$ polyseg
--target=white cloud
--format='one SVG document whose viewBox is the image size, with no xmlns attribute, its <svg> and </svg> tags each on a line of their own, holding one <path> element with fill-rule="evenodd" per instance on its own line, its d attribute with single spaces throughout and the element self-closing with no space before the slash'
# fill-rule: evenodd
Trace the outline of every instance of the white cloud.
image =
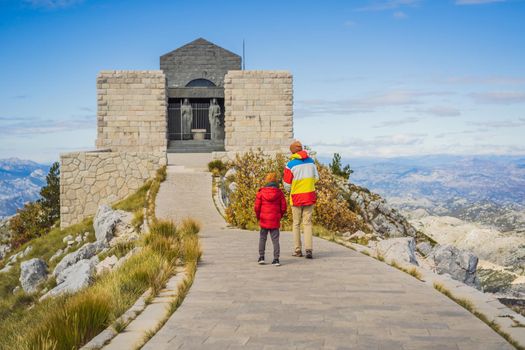
<svg viewBox="0 0 525 350">
<path fill-rule="evenodd" d="M 411 154 L 415 154 L 415 150 L 419 151 L 419 147 L 415 147 L 423 144 L 427 134 L 409 134 L 398 133 L 400 134 L 381 135 L 370 139 L 352 138 L 341 140 L 328 142 L 324 141 L 316 141 L 311 143 L 312 148 L 321 155 L 328 155 L 337 152 L 344 155 L 359 156 L 394 156 Z"/>
<path fill-rule="evenodd" d="M 408 6 L 413 7 L 419 5 L 421 2 L 421 0 L 385 0 L 379 1 L 371 1 L 369 5 L 362 7 L 357 9 L 357 11 L 382 11 L 395 9 Z"/>
<path fill-rule="evenodd" d="M 476 5 L 494 3 L 504 2 L 507 0 L 456 0 L 455 4 L 458 5 Z"/>
<path fill-rule="evenodd" d="M 475 102 L 482 104 L 506 104 L 504 105 L 512 104 L 516 104 L 525 103 L 525 92 L 519 91 L 495 91 L 497 92 L 474 93 L 470 94 L 470 97 L 474 99 Z"/>
<path fill-rule="evenodd" d="M 477 122 L 473 122 L 470 124 L 474 125 L 491 129 L 498 128 L 512 128 L 525 127 L 525 117 L 523 118 L 519 118 L 516 120 L 501 120 L 495 121 Z"/>
<path fill-rule="evenodd" d="M 423 97 L 451 95 L 451 92 L 441 91 L 422 91 L 400 90 L 392 90 L 384 92 L 371 94 L 363 96 L 336 100 L 313 99 L 297 101 L 296 108 L 294 109 L 295 115 L 299 118 L 310 117 L 314 117 L 326 115 L 347 115 L 359 113 L 370 113 L 380 108 L 402 106 L 413 106 L 423 104 Z"/>
<path fill-rule="evenodd" d="M 0 128 L 0 135 L 10 136 L 11 135 L 27 136 L 43 134 L 48 134 L 60 132 L 64 132 L 96 128 L 96 116 L 92 115 L 85 115 L 83 116 L 73 116 L 69 119 L 65 120 L 59 120 L 32 118 L 22 118 L 0 117 L 0 121 L 4 121 L 3 122 Z"/>
<path fill-rule="evenodd" d="M 451 84 L 464 85 L 481 85 L 479 84 L 488 85 L 525 85 L 525 77 L 505 76 L 450 76 L 452 77 L 440 78 L 435 80 L 439 83 Z"/>
<path fill-rule="evenodd" d="M 396 19 L 401 20 L 408 18 L 408 15 L 402 11 L 397 11 L 393 13 L 393 17 Z"/>
<path fill-rule="evenodd" d="M 25 2 L 33 7 L 38 8 L 55 9 L 60 8 L 64 8 L 72 6 L 83 2 L 83 0 L 25 0 Z"/>
<path fill-rule="evenodd" d="M 401 119 L 397 119 L 384 121 L 373 126 L 371 127 L 375 128 L 378 128 L 391 127 L 409 124 L 420 122 L 421 118 L 413 117 L 408 117 Z"/>
<path fill-rule="evenodd" d="M 430 115 L 440 117 L 451 117 L 460 116 L 462 112 L 458 109 L 454 107 L 446 106 L 431 106 L 433 107 L 416 109 L 413 112 Z"/>
</svg>

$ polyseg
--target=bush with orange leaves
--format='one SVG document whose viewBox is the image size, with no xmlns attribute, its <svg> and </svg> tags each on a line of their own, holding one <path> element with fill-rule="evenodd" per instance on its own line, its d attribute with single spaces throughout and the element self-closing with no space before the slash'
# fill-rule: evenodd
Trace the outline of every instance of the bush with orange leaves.
<svg viewBox="0 0 525 350">
<path fill-rule="evenodd" d="M 235 182 L 236 187 L 229 197 L 230 203 L 226 210 L 226 218 L 229 223 L 237 227 L 255 230 L 259 228 L 253 208 L 255 197 L 259 188 L 264 185 L 264 178 L 267 173 L 272 172 L 282 175 L 288 159 L 285 155 L 279 154 L 272 156 L 266 155 L 260 150 L 256 152 L 252 151 L 237 156 L 231 165 L 237 170 L 231 181 Z M 360 229 L 367 230 L 365 225 L 360 217 L 350 209 L 350 205 L 341 187 L 343 184 L 340 178 L 332 174 L 328 167 L 316 162 L 319 172 L 320 178 L 316 185 L 317 195 L 317 202 L 315 206 L 313 219 L 314 223 L 334 232 L 354 232 Z M 287 193 L 288 211 L 281 223 L 281 229 L 290 231 L 292 222 L 291 209 L 289 205 L 289 196 Z M 282 190 L 282 182 L 278 181 Z"/>
</svg>

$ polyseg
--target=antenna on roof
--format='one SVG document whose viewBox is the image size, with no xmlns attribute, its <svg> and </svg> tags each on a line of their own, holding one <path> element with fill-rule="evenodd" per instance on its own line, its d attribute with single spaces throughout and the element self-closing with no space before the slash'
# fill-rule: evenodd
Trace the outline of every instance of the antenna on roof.
<svg viewBox="0 0 525 350">
<path fill-rule="evenodd" d="M 242 70 L 245 70 L 245 41 L 243 38 L 243 47 L 242 62 Z"/>
</svg>

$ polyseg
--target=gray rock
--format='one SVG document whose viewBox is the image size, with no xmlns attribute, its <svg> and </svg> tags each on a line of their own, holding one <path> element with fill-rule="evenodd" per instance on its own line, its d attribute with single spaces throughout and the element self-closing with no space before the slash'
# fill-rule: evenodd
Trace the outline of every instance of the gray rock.
<svg viewBox="0 0 525 350">
<path fill-rule="evenodd" d="M 463 282 L 468 285 L 473 286 L 479 289 L 480 287 L 480 283 L 476 273 L 478 261 L 478 257 L 470 252 L 460 250 L 451 245 L 445 245 L 441 246 L 436 246 L 426 258 L 435 265 L 436 272 L 440 274 L 448 273 L 453 279 Z"/>
<path fill-rule="evenodd" d="M 418 265 L 418 263 L 415 254 L 415 239 L 412 237 L 403 237 L 399 238 L 395 238 L 383 240 L 378 242 L 376 246 L 376 249 L 378 253 L 384 256 L 387 261 L 392 261 L 408 263 Z"/>
<path fill-rule="evenodd" d="M 11 249 L 10 245 L 6 244 L 0 244 L 0 260 L 4 259 L 8 253 L 9 253 Z"/>
<path fill-rule="evenodd" d="M 425 257 L 429 255 L 433 248 L 432 247 L 430 243 L 426 242 L 421 242 L 416 245 L 417 250 Z"/>
<path fill-rule="evenodd" d="M 36 292 L 39 285 L 46 280 L 47 276 L 47 266 L 43 259 L 36 258 L 31 259 L 21 263 L 21 272 L 19 280 L 24 291 L 29 294 Z"/>
<path fill-rule="evenodd" d="M 8 260 L 8 264 L 10 264 L 16 262 L 19 256 L 21 256 L 22 252 L 18 252 L 18 253 L 12 255 Z"/>
<path fill-rule="evenodd" d="M 238 184 L 237 186 L 237 183 L 233 182 L 231 183 L 230 183 L 228 187 L 231 192 L 235 192 L 237 188 Z"/>
<path fill-rule="evenodd" d="M 99 275 L 105 272 L 111 271 L 118 261 L 118 258 L 114 255 L 110 256 L 112 257 L 106 257 L 104 260 L 97 264 L 96 269 L 96 274 Z"/>
<path fill-rule="evenodd" d="M 95 232 L 96 240 L 100 242 L 109 242 L 113 236 L 114 230 L 117 223 L 121 221 L 121 216 L 119 212 L 113 210 L 107 205 L 104 204 L 99 207 L 95 216 L 93 225 Z"/>
<path fill-rule="evenodd" d="M 95 242 L 93 243 L 88 243 L 86 244 L 76 251 L 64 256 L 54 269 L 53 274 L 57 278 L 64 270 L 80 261 L 80 260 L 89 259 L 106 247 L 105 243 L 101 242 Z"/>
<path fill-rule="evenodd" d="M 387 218 L 384 214 L 380 213 L 371 221 L 373 227 L 375 231 L 379 233 L 383 237 L 401 237 L 405 236 L 405 231 L 403 227 L 398 226 L 398 224 L 394 221 L 389 218 Z"/>
<path fill-rule="evenodd" d="M 13 267 L 14 266 L 10 263 L 6 264 L 1 270 L 0 268 L 0 274 L 2 273 L 6 273 L 10 271 Z"/>
<path fill-rule="evenodd" d="M 33 247 L 31 246 L 27 246 L 23 252 L 22 253 L 20 257 L 20 258 L 25 257 L 33 250 Z"/>
<path fill-rule="evenodd" d="M 32 246 L 27 246 L 24 251 L 21 251 L 13 255 L 9 258 L 8 263 L 13 263 L 22 258 L 28 255 L 32 250 L 33 249 Z"/>
<path fill-rule="evenodd" d="M 75 242 L 80 243 L 84 240 L 83 239 L 82 235 L 79 235 L 75 238 Z"/>
<path fill-rule="evenodd" d="M 18 293 L 21 289 L 21 288 L 20 286 L 16 286 L 12 291 L 13 295 L 14 294 Z"/>
<path fill-rule="evenodd" d="M 59 258 L 64 252 L 64 250 L 62 249 L 60 249 L 56 251 L 50 259 L 49 261 L 51 262 Z"/>
<path fill-rule="evenodd" d="M 123 258 L 122 256 L 114 266 L 114 269 L 120 268 L 126 261 L 134 255 L 141 251 L 142 247 L 136 247 L 129 251 Z"/>
<path fill-rule="evenodd" d="M 73 236 L 71 235 L 69 235 L 63 238 L 63 242 L 66 243 L 73 240 Z"/>
<path fill-rule="evenodd" d="M 232 176 L 235 176 L 237 172 L 235 168 L 231 167 L 233 168 L 228 169 L 224 176 L 226 178 L 228 178 Z"/>
<path fill-rule="evenodd" d="M 93 281 L 94 276 L 96 272 L 96 266 L 100 260 L 96 256 L 89 259 L 83 259 L 65 269 L 57 278 L 58 285 L 44 295 L 41 299 L 44 299 L 51 296 L 55 296 L 67 293 L 74 293 L 90 285 Z"/>
</svg>

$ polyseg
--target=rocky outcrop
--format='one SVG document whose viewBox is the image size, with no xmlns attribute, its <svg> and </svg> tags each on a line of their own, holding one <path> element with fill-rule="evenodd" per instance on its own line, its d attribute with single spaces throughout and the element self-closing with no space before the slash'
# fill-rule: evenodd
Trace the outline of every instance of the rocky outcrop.
<svg viewBox="0 0 525 350">
<path fill-rule="evenodd" d="M 467 251 L 462 251 L 451 245 L 438 246 L 438 244 L 430 253 L 427 258 L 434 266 L 436 272 L 440 274 L 449 274 L 452 278 L 479 289 L 480 287 L 480 283 L 476 273 L 478 261 L 478 257 L 475 255 Z"/>
<path fill-rule="evenodd" d="M 431 252 L 433 248 L 431 244 L 427 242 L 421 242 L 416 245 L 416 247 L 417 251 L 423 256 L 425 257 L 429 255 Z"/>
<path fill-rule="evenodd" d="M 94 219 L 93 224 L 95 232 L 96 240 L 100 242 L 108 242 L 113 238 L 113 234 L 116 224 L 121 221 L 121 216 L 118 212 L 113 210 L 107 205 L 103 204 L 98 209 Z"/>
<path fill-rule="evenodd" d="M 354 208 L 371 227 L 381 238 L 402 237 L 407 236 L 416 237 L 416 231 L 398 211 L 392 208 L 378 195 L 372 193 L 366 189 L 352 184 L 341 187 L 348 196 L 349 201 Z"/>
<path fill-rule="evenodd" d="M 101 205 L 98 209 L 94 221 L 94 229 L 97 242 L 101 242 L 106 243 L 112 246 L 118 245 L 120 243 L 133 241 L 139 238 L 135 230 L 135 228 L 131 225 L 132 215 L 127 212 L 119 210 L 114 210 L 106 205 Z"/>
<path fill-rule="evenodd" d="M 37 291 L 39 285 L 46 280 L 47 276 L 47 265 L 42 259 L 34 258 L 29 260 L 28 260 L 21 263 L 21 272 L 19 280 L 20 280 L 22 288 L 25 292 L 29 294 L 33 293 Z"/>
<path fill-rule="evenodd" d="M 78 250 L 67 255 L 63 257 L 61 261 L 58 263 L 53 272 L 53 275 L 56 277 L 62 273 L 65 270 L 71 266 L 82 260 L 89 259 L 96 255 L 106 247 L 106 244 L 102 242 L 96 242 L 92 243 L 88 243 L 83 246 Z"/>
<path fill-rule="evenodd" d="M 108 272 L 112 270 L 119 260 L 115 255 L 113 255 L 105 258 L 104 260 L 97 264 L 96 269 L 96 274 L 99 275 L 104 274 L 102 273 Z"/>
<path fill-rule="evenodd" d="M 11 249 L 9 244 L 0 244 L 0 260 L 4 259 L 5 255 L 6 257 L 8 253 L 9 253 Z"/>
<path fill-rule="evenodd" d="M 451 244 L 459 249 L 471 251 L 481 259 L 485 260 L 504 267 L 515 267 L 525 269 L 525 236 L 516 232 L 501 232 L 492 227 L 488 227 L 473 223 L 470 223 L 454 217 L 444 216 L 427 216 L 411 220 L 411 223 L 421 231 L 441 244 Z"/>
<path fill-rule="evenodd" d="M 415 239 L 412 237 L 402 237 L 400 238 L 396 238 L 388 239 L 377 242 L 376 246 L 376 250 L 378 254 L 383 256 L 387 261 L 393 261 L 418 265 L 418 263 L 415 254 Z"/>
<path fill-rule="evenodd" d="M 75 264 L 70 266 L 57 275 L 57 286 L 44 295 L 42 299 L 52 296 L 57 296 L 66 293 L 74 293 L 90 285 L 92 282 L 96 272 L 96 266 L 99 262 L 99 258 L 95 256 L 90 259 L 85 259 L 81 260 Z"/>
<path fill-rule="evenodd" d="M 0 270 L 0 274 L 9 272 L 13 267 L 13 266 L 18 260 L 23 258 L 27 256 L 32 250 L 32 246 L 27 246 L 24 250 L 12 255 L 7 261 L 6 265 Z"/>
</svg>

